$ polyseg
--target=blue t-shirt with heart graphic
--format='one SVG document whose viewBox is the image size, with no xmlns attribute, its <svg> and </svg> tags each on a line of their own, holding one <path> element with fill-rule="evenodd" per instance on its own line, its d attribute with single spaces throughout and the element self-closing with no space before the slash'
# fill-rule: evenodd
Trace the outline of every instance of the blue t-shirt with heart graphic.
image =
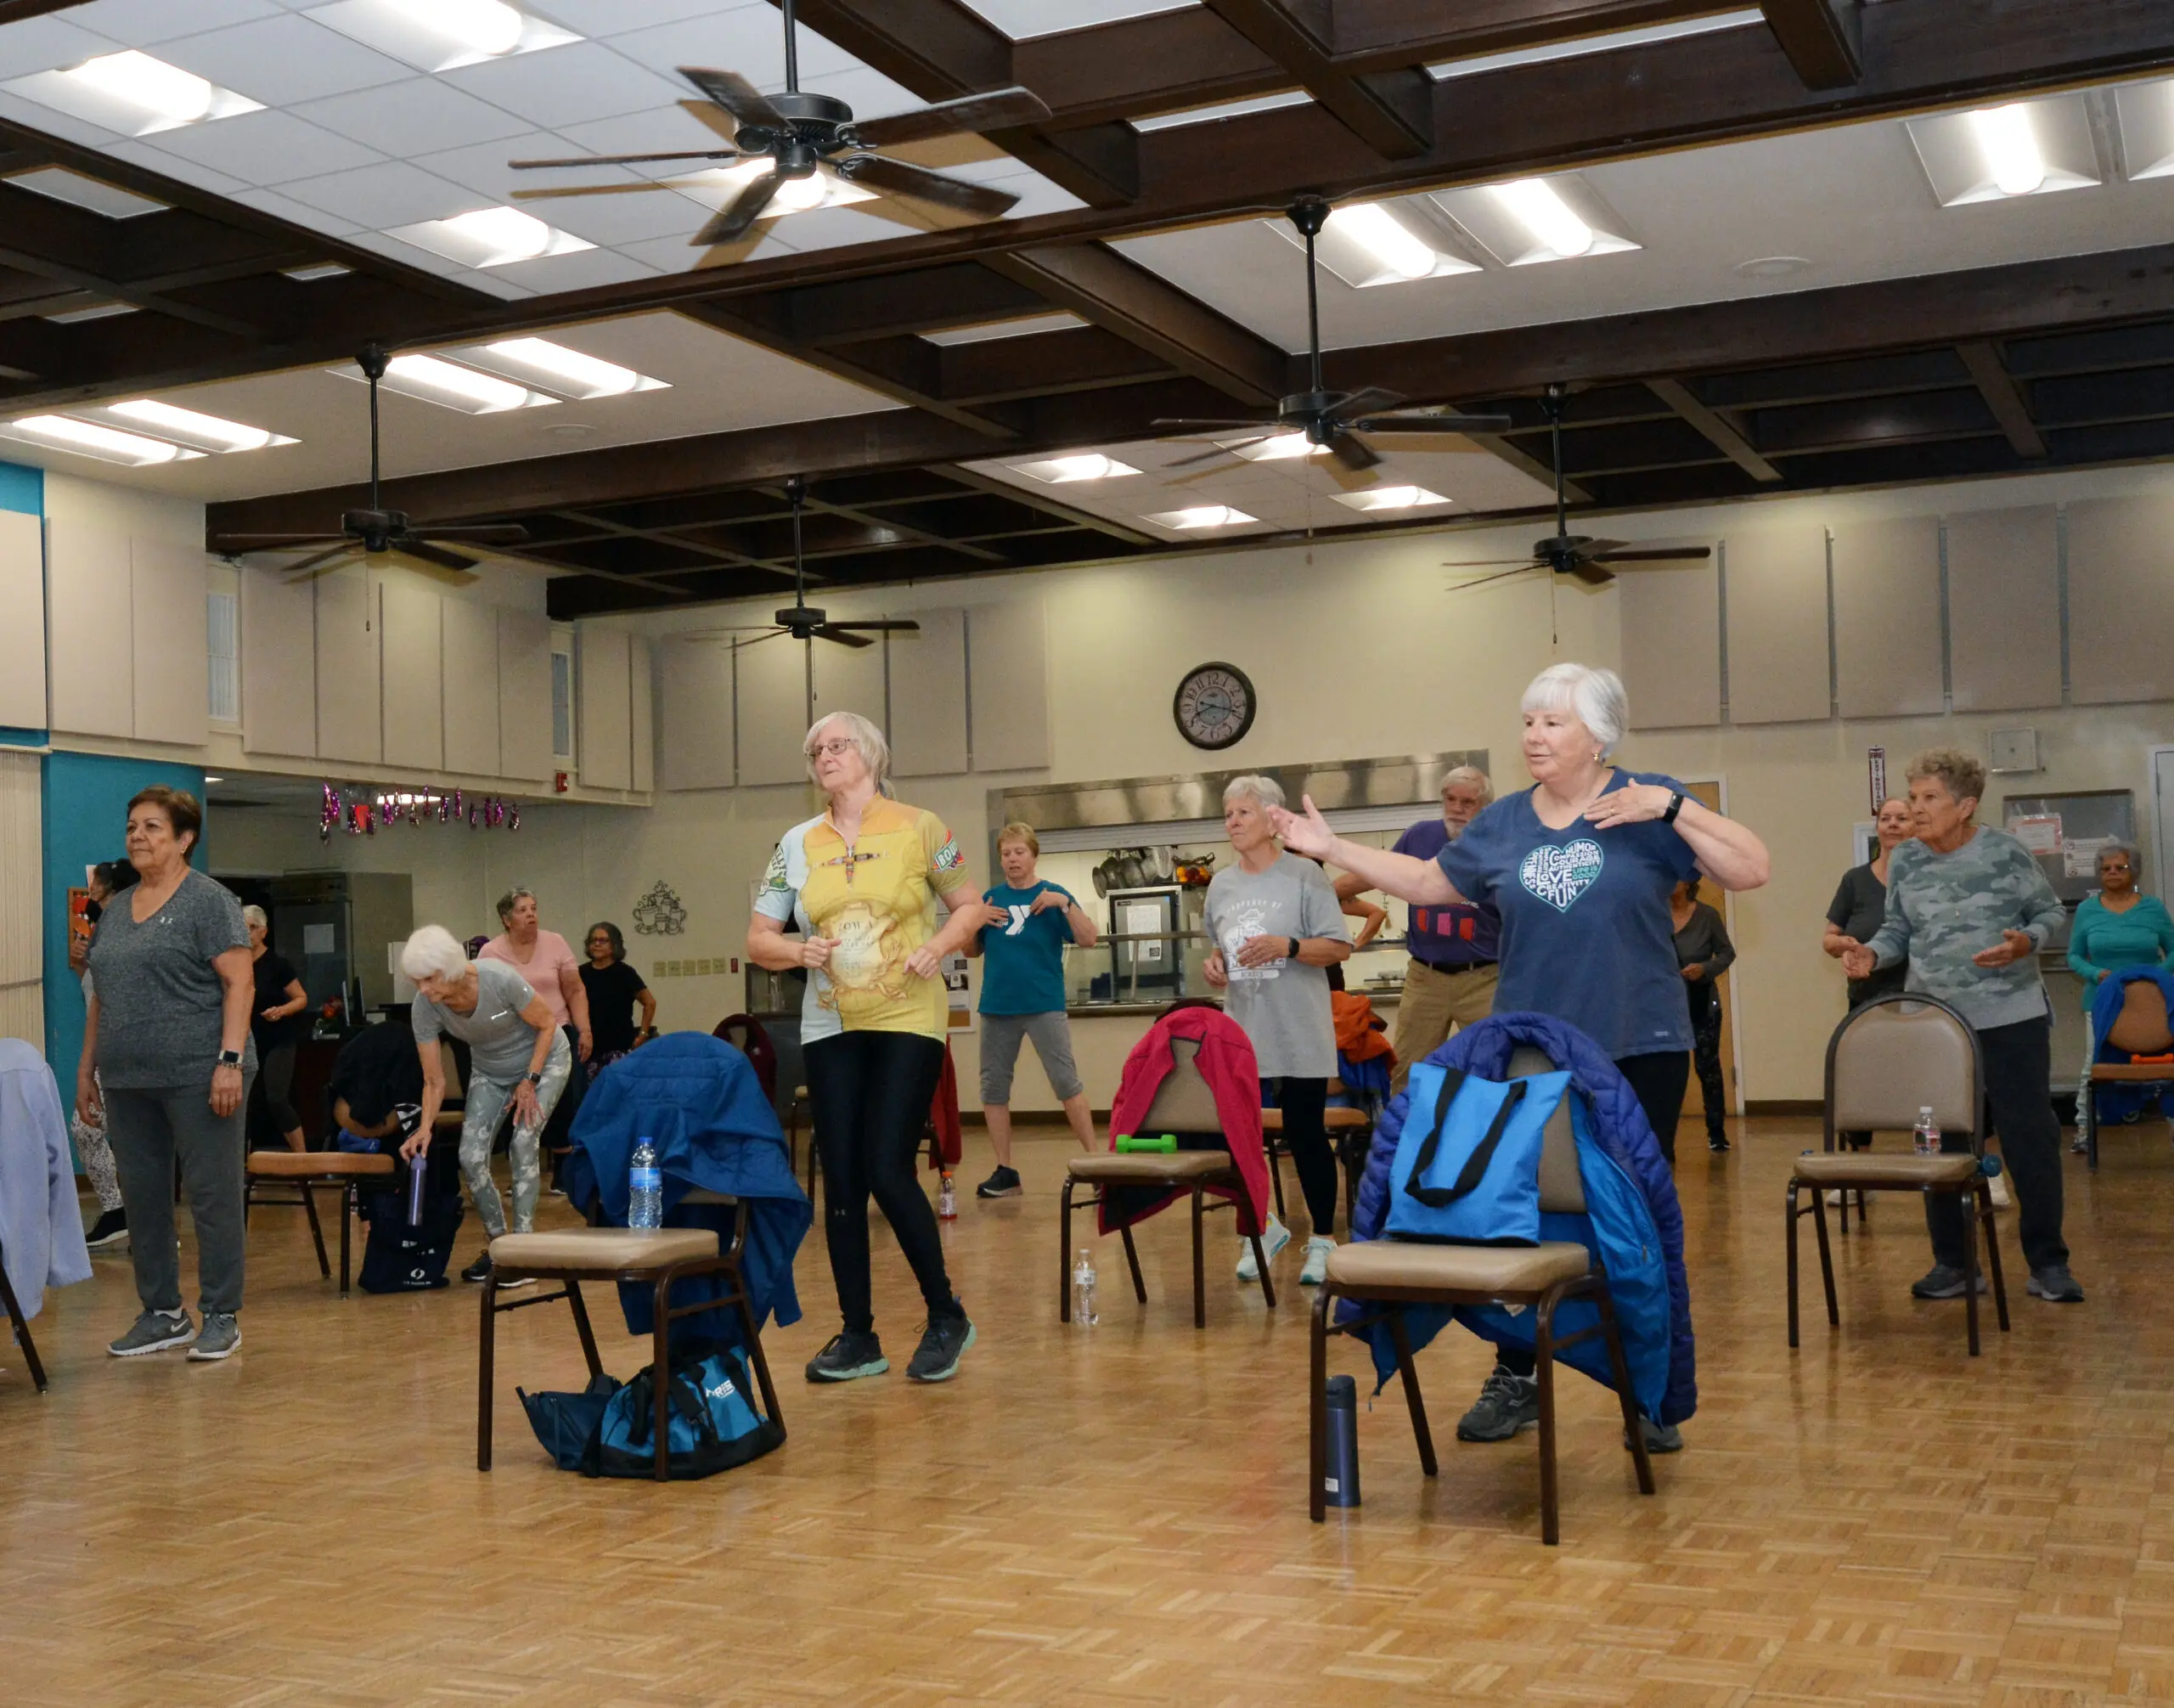
<svg viewBox="0 0 2174 1708">
<path fill-rule="evenodd" d="M 1526 790 L 1493 803 L 1436 856 L 1437 863 L 1467 900 L 1493 909 L 1501 917 L 1501 975 L 1494 1007 L 1499 1012 L 1532 1012 L 1550 1015 L 1579 1027 L 1612 1057 L 1687 1050 L 1692 1043 L 1688 1010 L 1675 950 L 1669 897 L 1674 886 L 1696 874 L 1696 854 L 1672 826 L 1654 820 L 1600 830 L 1582 818 L 1558 831 L 1540 823 Z M 1618 769 L 1604 793 L 1634 782 L 1681 789 L 1671 777 Z"/>
</svg>

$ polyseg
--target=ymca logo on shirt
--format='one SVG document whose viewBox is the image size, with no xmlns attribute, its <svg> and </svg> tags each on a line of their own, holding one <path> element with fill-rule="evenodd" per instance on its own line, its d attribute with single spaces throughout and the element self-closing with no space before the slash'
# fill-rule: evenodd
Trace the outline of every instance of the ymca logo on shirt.
<svg viewBox="0 0 2174 1708">
<path fill-rule="evenodd" d="M 1582 838 L 1564 845 L 1542 844 L 1529 850 L 1518 868 L 1519 882 L 1534 896 L 1564 913 L 1597 881 L 1604 864 L 1604 854 L 1599 843 L 1590 838 Z"/>
</svg>

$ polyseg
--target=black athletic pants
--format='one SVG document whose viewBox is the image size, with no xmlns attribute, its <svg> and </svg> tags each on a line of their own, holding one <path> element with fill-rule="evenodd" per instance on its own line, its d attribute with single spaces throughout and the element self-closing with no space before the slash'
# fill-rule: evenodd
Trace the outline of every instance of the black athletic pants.
<svg viewBox="0 0 2174 1708">
<path fill-rule="evenodd" d="M 918 1154 L 943 1062 L 943 1041 L 915 1034 L 852 1030 L 808 1044 L 803 1053 L 824 1179 L 825 1237 L 845 1330 L 865 1333 L 873 1329 L 868 1199 L 873 1194 L 912 1270 L 932 1317 L 961 1313 L 945 1271 L 940 1233 L 932 1208 L 917 1178 Z"/>
<path fill-rule="evenodd" d="M 1692 1011 L 1693 1046 L 1692 1059 L 1702 1091 L 1706 1130 L 1709 1142 L 1726 1140 L 1726 1096 L 1721 1057 L 1721 1009 L 1718 1001 L 1709 1000 L 1701 1010 L 1694 998 Z"/>
<path fill-rule="evenodd" d="M 2060 1130 L 2051 1102 L 2050 1017 L 1978 1030 L 1991 1128 L 1999 1135 L 2002 1159 L 2013 1181 L 2021 1245 L 2030 1270 L 2067 1265 L 2069 1254 L 2063 1237 L 2064 1198 Z M 1935 1261 L 1958 1269 L 1964 1265 L 1964 1208 L 1960 1198 L 1944 1194 L 1924 1198 Z M 1943 1133 L 1943 1151 L 1967 1150 L 1967 1134 Z"/>
<path fill-rule="evenodd" d="M 1275 1087 L 1276 1105 L 1282 1113 L 1284 1145 L 1293 1158 L 1307 1208 L 1313 1235 L 1332 1237 L 1340 1170 L 1329 1142 L 1324 1121 L 1327 1079 L 1283 1077 L 1269 1081 Z"/>
</svg>

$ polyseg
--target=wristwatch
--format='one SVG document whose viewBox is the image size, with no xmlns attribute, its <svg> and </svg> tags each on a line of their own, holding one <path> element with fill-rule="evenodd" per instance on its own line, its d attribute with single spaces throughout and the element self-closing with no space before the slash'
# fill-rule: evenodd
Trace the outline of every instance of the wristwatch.
<svg viewBox="0 0 2174 1708">
<path fill-rule="evenodd" d="M 531 1072 L 525 1075 L 526 1083 L 533 1087 L 539 1087 L 542 1076 L 541 1073 Z"/>
<path fill-rule="evenodd" d="M 1661 818 L 1662 822 L 1670 824 L 1675 822 L 1687 798 L 1682 791 L 1674 791 L 1668 806 Z"/>
<path fill-rule="evenodd" d="M 239 1050 L 222 1050 L 217 1057 L 217 1065 L 221 1067 L 229 1067 L 239 1068 L 243 1065 L 244 1057 Z"/>
<path fill-rule="evenodd" d="M 1295 936 L 1289 939 L 1290 945 L 1289 957 L 1294 960 L 1299 958 L 1300 950 L 1300 939 Z"/>
</svg>

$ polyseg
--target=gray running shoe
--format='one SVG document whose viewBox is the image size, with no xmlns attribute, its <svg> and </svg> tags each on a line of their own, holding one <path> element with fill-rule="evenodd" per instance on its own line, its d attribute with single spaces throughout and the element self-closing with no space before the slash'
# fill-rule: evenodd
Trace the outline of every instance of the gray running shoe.
<svg viewBox="0 0 2174 1708">
<path fill-rule="evenodd" d="M 889 1367 L 877 1336 L 871 1332 L 844 1331 L 836 1335 L 806 1365 L 805 1373 L 808 1381 L 836 1383 L 885 1373 Z"/>
<path fill-rule="evenodd" d="M 2065 1265 L 2049 1265 L 2032 1271 L 2027 1282 L 2027 1291 L 2030 1295 L 2053 1303 L 2080 1303 L 2085 1301 L 2085 1293 Z"/>
<path fill-rule="evenodd" d="M 908 1378 L 924 1384 L 944 1381 L 955 1375 L 966 1350 L 974 1344 L 977 1333 L 972 1322 L 961 1312 L 956 1315 L 932 1317 L 926 1325 L 922 1339 L 908 1366 Z"/>
<path fill-rule="evenodd" d="M 1937 1263 L 1926 1275 L 1912 1284 L 1911 1290 L 1914 1297 L 1928 1299 L 1962 1299 L 1966 1292 L 1967 1278 L 1962 1269 Z M 1990 1291 L 1988 1278 L 1981 1271 L 1977 1278 L 1976 1291 L 1981 1295 Z"/>
<path fill-rule="evenodd" d="M 1458 1422 L 1456 1439 L 1469 1442 L 1492 1442 L 1510 1440 L 1524 1429 L 1538 1426 L 1539 1399 L 1536 1378 L 1517 1375 L 1498 1365 L 1488 1378 L 1475 1404 Z"/>
<path fill-rule="evenodd" d="M 1638 1420 L 1647 1452 L 1650 1455 L 1675 1453 L 1681 1451 L 1684 1444 L 1679 1428 L 1674 1424 L 1663 1426 L 1641 1412 Z M 1630 1443 L 1627 1433 L 1625 1437 L 1625 1449 L 1629 1452 Z"/>
<path fill-rule="evenodd" d="M 232 1313 L 206 1313 L 200 1330 L 187 1355 L 192 1361 L 213 1361 L 225 1359 L 238 1349 L 242 1340 L 236 1316 Z"/>
<path fill-rule="evenodd" d="M 170 1313 L 145 1310 L 129 1330 L 108 1345 L 109 1354 L 121 1358 L 148 1355 L 189 1343 L 196 1333 L 190 1316 L 185 1310 Z"/>
</svg>

